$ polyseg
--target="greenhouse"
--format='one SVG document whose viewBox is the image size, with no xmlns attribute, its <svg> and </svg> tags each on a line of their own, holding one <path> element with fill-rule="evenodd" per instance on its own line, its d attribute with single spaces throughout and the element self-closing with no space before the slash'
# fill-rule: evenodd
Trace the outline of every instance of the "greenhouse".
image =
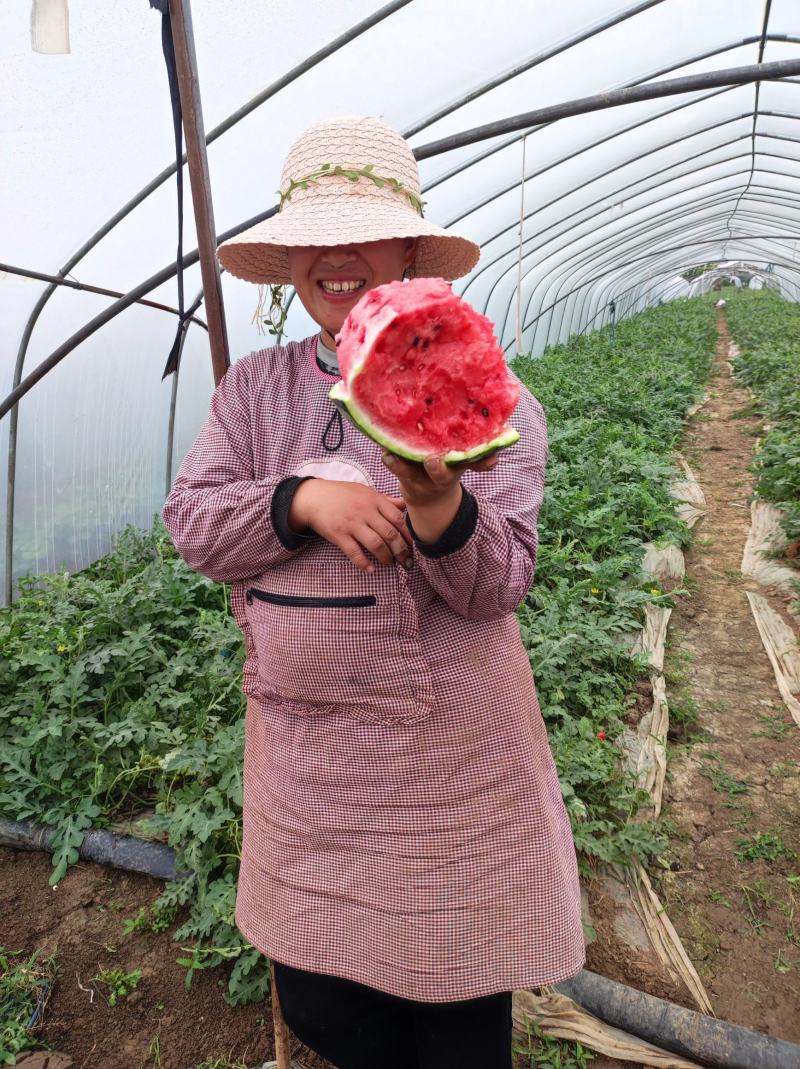
<svg viewBox="0 0 800 1069">
<path fill-rule="evenodd" d="M 0 398 L 2 605 L 0 609 L 0 1063 L 38 1069 L 237 1069 L 379 1065 L 618 1067 L 800 1067 L 800 11 L 795 0 L 573 0 L 568 4 L 342 0 L 330 5 L 187 0 L 33 0 L 0 8 L 4 82 Z M 369 1014 L 353 1010 L 344 1047 L 326 1046 L 323 1008 L 289 973 L 364 985 L 423 1014 L 503 996 L 508 1030 L 499 1061 L 481 1053 L 477 1011 L 444 1056 L 421 1039 L 407 1057 L 386 1031 L 374 1062 L 350 1050 Z M 349 503 L 398 524 L 374 546 L 334 518 L 345 481 Z M 420 443 L 444 411 L 455 436 L 439 448 Z M 399 411 L 409 362 L 419 407 Z M 358 156 L 355 129 L 385 140 Z"/>
</svg>

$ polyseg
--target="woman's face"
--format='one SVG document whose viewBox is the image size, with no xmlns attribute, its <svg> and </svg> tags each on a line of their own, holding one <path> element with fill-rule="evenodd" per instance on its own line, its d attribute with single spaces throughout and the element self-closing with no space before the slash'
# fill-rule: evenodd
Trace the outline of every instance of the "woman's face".
<svg viewBox="0 0 800 1069">
<path fill-rule="evenodd" d="M 413 260 L 416 250 L 416 238 L 394 238 L 372 242 L 330 247 L 291 247 L 287 249 L 292 282 L 302 303 L 310 315 L 322 328 L 324 341 L 331 347 L 348 313 L 365 291 L 388 282 L 401 279 L 405 270 Z"/>
</svg>

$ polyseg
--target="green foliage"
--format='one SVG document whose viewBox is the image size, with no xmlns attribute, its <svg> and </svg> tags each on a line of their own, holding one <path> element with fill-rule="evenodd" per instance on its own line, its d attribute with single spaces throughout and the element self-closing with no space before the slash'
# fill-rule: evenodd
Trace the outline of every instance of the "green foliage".
<svg viewBox="0 0 800 1069">
<path fill-rule="evenodd" d="M 782 299 L 776 291 L 766 289 L 759 291 L 738 290 L 726 295 L 726 313 L 731 333 L 742 353 L 733 361 L 737 377 L 756 394 L 759 412 L 769 419 L 770 428 L 758 447 L 753 468 L 758 477 L 757 491 L 763 498 L 775 502 L 784 512 L 783 525 L 789 540 L 800 540 L 800 306 Z"/>
<path fill-rule="evenodd" d="M 738 797 L 751 792 L 752 786 L 749 780 L 739 780 L 732 776 L 726 769 L 719 754 L 711 750 L 706 753 L 705 758 L 701 765 L 701 772 L 710 782 L 716 792 L 726 794 L 731 802 Z"/>
<path fill-rule="evenodd" d="M 741 860 L 756 861 L 760 859 L 772 861 L 784 856 L 791 857 L 795 856 L 794 852 L 781 840 L 780 833 L 783 829 L 779 826 L 772 832 L 758 832 L 749 837 L 736 840 L 736 859 Z"/>
<path fill-rule="evenodd" d="M 708 895 L 709 899 L 714 903 L 723 905 L 725 908 L 729 909 L 733 908 L 731 901 L 721 892 L 716 890 L 709 890 Z"/>
<path fill-rule="evenodd" d="M 759 731 L 751 733 L 751 737 L 761 737 L 779 741 L 783 741 L 787 736 L 795 730 L 795 726 L 792 721 L 779 719 L 777 713 L 772 715 L 760 716 L 758 719 L 763 726 Z"/>
<path fill-rule="evenodd" d="M 318 169 L 298 179 L 291 179 L 285 190 L 278 190 L 280 198 L 279 211 L 297 189 L 306 190 L 310 184 L 317 185 L 320 178 L 333 177 L 345 177 L 352 182 L 357 182 L 361 177 L 371 182 L 378 188 L 388 187 L 403 194 L 418 213 L 422 216 L 425 203 L 415 194 L 396 178 L 379 175 L 375 172 L 373 163 L 366 165 L 362 168 L 347 167 L 325 163 Z"/>
<path fill-rule="evenodd" d="M 142 977 L 142 969 L 136 969 L 126 974 L 122 969 L 111 969 L 101 968 L 98 973 L 92 979 L 106 987 L 108 991 L 107 998 L 108 1006 L 115 1007 L 119 1001 L 127 996 L 138 987 Z"/>
<path fill-rule="evenodd" d="M 574 1043 L 546 1035 L 542 1030 L 537 1020 L 525 1016 L 523 1026 L 524 1034 L 515 1037 L 512 1049 L 517 1069 L 588 1069 L 595 1056 L 592 1051 L 579 1042 Z"/>
<path fill-rule="evenodd" d="M 56 826 L 54 882 L 76 858 L 84 830 L 150 807 L 156 811 L 149 824 L 173 846 L 186 878 L 169 884 L 155 905 L 126 922 L 126 932 L 167 929 L 180 916 L 177 932 L 189 984 L 196 970 L 227 965 L 230 1003 L 264 998 L 269 987 L 266 962 L 235 928 L 234 905 L 241 844 L 243 728 L 242 637 L 230 613 L 226 588 L 194 573 L 179 559 L 158 519 L 150 532 L 124 531 L 111 554 L 81 573 L 28 578 L 14 607 L 0 613 L 0 809 L 19 819 L 35 819 Z M 708 301 L 670 303 L 617 326 L 615 345 L 605 330 L 548 351 L 541 359 L 520 359 L 515 367 L 548 411 L 551 455 L 541 521 L 537 579 L 519 614 L 583 868 L 604 860 L 626 863 L 659 850 L 659 829 L 636 817 L 646 796 L 621 769 L 619 752 L 611 742 L 622 729 L 632 687 L 645 665 L 631 656 L 626 638 L 640 627 L 645 605 L 670 601 L 641 571 L 643 540 L 689 541 L 669 495 L 670 453 L 681 431 L 685 410 L 701 393 L 715 347 L 714 316 Z"/>
<path fill-rule="evenodd" d="M 187 916 L 176 937 L 200 940 L 202 953 L 218 943 L 234 961 L 228 996 L 266 989 L 267 968 L 254 966 L 254 952 L 234 927 L 233 911 L 241 836 L 244 697 L 241 692 L 243 638 L 228 608 L 227 589 L 191 571 L 177 555 L 159 519 L 150 532 L 124 531 L 111 553 L 83 572 L 22 580 L 20 599 L 0 616 L 0 809 L 18 819 L 34 819 L 55 826 L 53 884 L 77 858 L 84 830 L 154 805 L 153 827 L 177 850 L 178 868 L 192 873 L 188 879 L 168 886 L 147 922 L 158 931 L 170 926 L 179 908 L 187 907 Z"/>
<path fill-rule="evenodd" d="M 717 267 L 718 263 L 710 263 L 697 265 L 689 269 L 682 273 L 682 277 L 688 281 L 691 281 L 701 275 Z"/>
<path fill-rule="evenodd" d="M 605 740 L 620 734 L 633 684 L 645 671 L 644 661 L 632 658 L 623 637 L 639 630 L 647 602 L 671 603 L 641 572 L 643 541 L 688 543 L 689 531 L 678 518 L 668 490 L 674 472 L 669 459 L 684 425 L 686 409 L 701 395 L 713 357 L 716 337 L 713 311 L 706 301 L 672 302 L 618 325 L 613 343 L 608 329 L 573 339 L 538 358 L 518 358 L 513 368 L 544 406 L 548 418 L 550 449 L 545 496 L 539 520 L 540 542 L 536 581 L 518 614 L 524 644 L 528 651 L 583 869 L 599 861 L 629 863 L 633 855 L 645 856 L 659 851 L 660 836 L 654 824 L 634 819 L 647 797 L 621 768 L 619 751 Z"/>
<path fill-rule="evenodd" d="M 0 1065 L 17 1065 L 16 1056 L 26 1051 L 43 1048 L 47 1046 L 36 1039 L 35 1030 L 41 1022 L 42 1014 L 56 970 L 55 957 L 40 962 L 38 951 L 26 957 L 20 952 L 11 952 L 0 946 Z"/>
</svg>

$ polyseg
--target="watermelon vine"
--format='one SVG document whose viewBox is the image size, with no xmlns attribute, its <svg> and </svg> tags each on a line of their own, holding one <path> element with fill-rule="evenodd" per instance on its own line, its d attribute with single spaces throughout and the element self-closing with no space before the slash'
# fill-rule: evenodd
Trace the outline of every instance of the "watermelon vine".
<svg viewBox="0 0 800 1069">
<path fill-rule="evenodd" d="M 170 930 L 183 949 L 181 960 L 189 971 L 225 965 L 232 1003 L 263 997 L 267 986 L 265 962 L 235 928 L 234 902 L 240 852 L 244 700 L 240 690 L 242 639 L 231 615 L 226 588 L 192 572 L 177 555 L 159 519 L 148 533 L 129 529 L 118 538 L 113 552 L 81 573 L 31 577 L 20 582 L 20 597 L 13 607 L 0 612 L 0 809 L 9 817 L 47 822 L 57 827 L 54 880 L 62 878 L 86 829 L 150 808 L 150 829 L 166 837 L 190 879 L 169 885 L 152 908 L 127 926 Z M 633 820 L 642 799 L 633 782 L 620 768 L 613 740 L 619 733 L 641 666 L 629 657 L 620 637 L 638 628 L 646 603 L 669 599 L 640 573 L 642 541 L 666 539 L 685 544 L 688 537 L 668 495 L 671 450 L 681 433 L 685 409 L 701 392 L 713 354 L 715 338 L 713 304 L 703 300 L 671 303 L 618 325 L 614 344 L 606 330 L 556 346 L 539 359 L 519 359 L 514 368 L 543 403 L 549 420 L 551 457 L 542 513 L 537 579 L 518 615 L 584 870 L 603 860 L 625 862 L 660 850 L 659 825 Z"/>
</svg>

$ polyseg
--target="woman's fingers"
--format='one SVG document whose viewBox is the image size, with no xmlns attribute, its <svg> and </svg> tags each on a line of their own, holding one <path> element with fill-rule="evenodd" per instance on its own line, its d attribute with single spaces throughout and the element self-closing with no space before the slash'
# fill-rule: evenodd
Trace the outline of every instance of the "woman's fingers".
<svg viewBox="0 0 800 1069">
<path fill-rule="evenodd" d="M 446 489 L 459 479 L 460 475 L 459 467 L 449 466 L 443 461 L 441 457 L 430 457 L 424 463 L 424 468 L 428 476 L 435 486 L 441 489 Z"/>
<path fill-rule="evenodd" d="M 394 454 L 388 452 L 383 454 L 382 459 L 385 465 L 398 479 L 402 483 L 413 483 L 417 481 L 422 477 L 423 481 L 426 477 L 424 468 L 421 464 L 414 462 L 408 461 Z"/>
<path fill-rule="evenodd" d="M 337 544 L 342 551 L 351 561 L 354 565 L 362 571 L 368 573 L 374 572 L 374 567 L 365 554 L 361 546 L 356 539 L 348 535 L 343 535 L 337 540 Z"/>
<path fill-rule="evenodd" d="M 471 470 L 479 472 L 484 472 L 493 470 L 498 464 L 500 460 L 499 452 L 495 452 L 488 456 L 476 461 L 470 461 L 454 466 L 452 470 L 457 473 L 459 478 L 467 471 Z"/>
<path fill-rule="evenodd" d="M 355 533 L 358 540 L 380 563 L 387 565 L 392 563 L 394 559 L 393 550 L 380 533 L 373 528 L 365 524 Z"/>
<path fill-rule="evenodd" d="M 387 501 L 379 503 L 379 508 L 380 514 L 393 525 L 394 529 L 390 535 L 393 539 L 398 533 L 403 541 L 410 546 L 412 541 L 410 533 L 407 526 L 405 513 L 400 511 L 399 507 L 389 503 L 398 501 L 404 505 L 403 499 L 387 499 Z M 387 537 L 387 541 L 391 540 Z"/>
<path fill-rule="evenodd" d="M 468 465 L 472 470 L 481 471 L 489 471 L 494 469 L 498 464 L 500 460 L 499 452 L 496 451 L 488 456 Z"/>
<path fill-rule="evenodd" d="M 402 562 L 408 555 L 408 544 L 402 534 L 398 529 L 387 524 L 381 524 L 380 527 L 376 526 L 376 529 L 385 543 L 389 548 L 394 557 Z"/>
</svg>

